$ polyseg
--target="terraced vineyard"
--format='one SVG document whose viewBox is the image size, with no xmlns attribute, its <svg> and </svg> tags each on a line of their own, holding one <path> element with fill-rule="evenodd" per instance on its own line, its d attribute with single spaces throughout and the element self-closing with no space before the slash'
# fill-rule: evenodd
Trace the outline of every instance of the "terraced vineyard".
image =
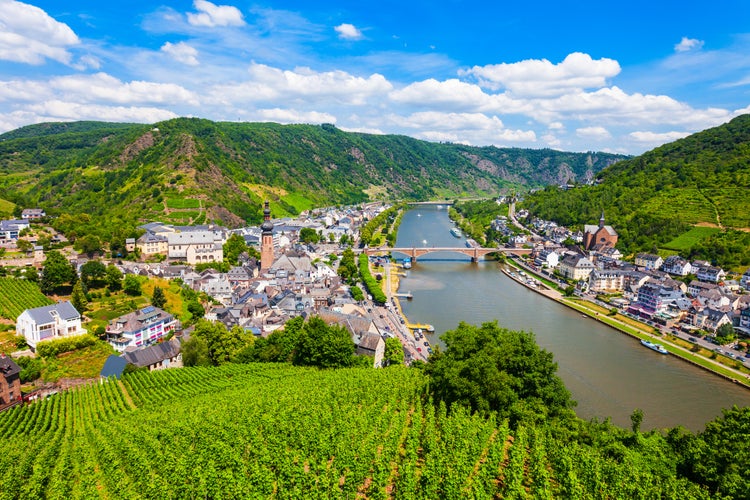
<svg viewBox="0 0 750 500">
<path fill-rule="evenodd" d="M 55 395 L 46 400 L 0 413 L 0 498 L 548 498 L 702 498 L 704 493 L 690 482 L 660 475 L 626 453 L 616 459 L 586 445 L 563 441 L 546 427 L 527 426 L 511 432 L 507 424 L 456 411 L 451 414 L 423 399 L 426 380 L 420 371 L 405 369 L 355 369 L 322 371 L 273 364 L 235 365 L 212 368 L 188 368 L 126 375 L 121 383 L 114 380 Z"/>
<path fill-rule="evenodd" d="M 0 278 L 0 317 L 15 321 L 18 316 L 26 309 L 48 305 L 54 302 L 42 294 L 37 284 L 29 281 L 13 278 Z"/>
</svg>

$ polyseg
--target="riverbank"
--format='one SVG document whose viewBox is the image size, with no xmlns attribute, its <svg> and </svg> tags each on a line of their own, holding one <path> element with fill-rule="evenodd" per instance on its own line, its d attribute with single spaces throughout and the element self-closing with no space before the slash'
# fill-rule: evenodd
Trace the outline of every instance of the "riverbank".
<svg viewBox="0 0 750 500">
<path fill-rule="evenodd" d="M 513 276 L 510 271 L 502 268 L 503 272 L 516 282 L 567 307 L 575 310 L 619 332 L 639 340 L 657 341 L 663 344 L 668 351 L 677 358 L 750 390 L 750 375 L 722 364 L 709 358 L 700 356 L 677 344 L 662 334 L 658 335 L 650 332 L 654 328 L 642 323 L 638 326 L 632 325 L 636 321 L 629 318 L 627 322 L 611 316 L 596 309 L 594 304 L 587 306 L 585 298 L 578 301 L 565 297 L 559 292 L 548 287 L 539 281 L 535 282 L 540 284 L 532 286 L 517 275 Z M 505 262 L 518 271 L 522 271 L 541 280 L 531 269 L 519 267 L 520 263 L 511 260 Z"/>
</svg>

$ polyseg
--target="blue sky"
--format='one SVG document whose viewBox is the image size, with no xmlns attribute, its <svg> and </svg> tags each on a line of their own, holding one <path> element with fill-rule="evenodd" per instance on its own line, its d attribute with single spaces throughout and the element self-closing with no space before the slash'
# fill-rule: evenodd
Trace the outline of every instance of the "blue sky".
<svg viewBox="0 0 750 500">
<path fill-rule="evenodd" d="M 711 2 L 635 1 L 622 2 L 564 1 L 511 2 L 421 1 L 334 2 L 329 0 L 272 2 L 221 1 L 109 2 L 82 0 L 0 1 L 0 132 L 43 121 L 92 120 L 151 123 L 179 116 L 192 116 L 225 121 L 271 121 L 283 123 L 332 123 L 348 131 L 403 134 L 426 140 L 509 147 L 552 148 L 571 151 L 602 151 L 637 154 L 750 112 L 750 1 L 735 0 Z"/>
</svg>

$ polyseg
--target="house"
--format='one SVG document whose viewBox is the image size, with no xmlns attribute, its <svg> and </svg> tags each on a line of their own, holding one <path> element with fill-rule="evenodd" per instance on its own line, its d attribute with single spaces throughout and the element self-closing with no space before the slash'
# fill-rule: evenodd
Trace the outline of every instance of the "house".
<svg viewBox="0 0 750 500">
<path fill-rule="evenodd" d="M 211 262 L 221 262 L 223 259 L 223 242 L 220 235 L 217 232 L 209 230 L 202 231 L 189 231 L 170 233 L 166 235 L 168 248 L 167 253 L 168 258 L 173 259 L 184 260 L 193 265 L 200 263 Z"/>
<path fill-rule="evenodd" d="M 739 331 L 745 335 L 750 337 L 750 308 L 746 308 L 741 311 L 739 319 L 739 325 L 737 329 Z"/>
<path fill-rule="evenodd" d="M 129 347 L 122 355 L 126 362 L 134 365 L 139 368 L 146 367 L 151 371 L 173 367 L 182 367 L 181 344 L 178 339 L 174 338 L 170 340 L 146 347 L 140 349 Z"/>
<path fill-rule="evenodd" d="M 663 271 L 673 275 L 682 276 L 686 276 L 692 272 L 692 266 L 687 260 L 677 255 L 671 255 L 665 259 L 661 267 Z"/>
<path fill-rule="evenodd" d="M 535 265 L 540 267 L 544 267 L 549 269 L 553 269 L 557 267 L 559 263 L 559 256 L 557 252 L 553 250 L 545 249 L 540 251 L 534 261 Z"/>
<path fill-rule="evenodd" d="M 592 262 L 585 257 L 580 255 L 567 255 L 559 262 L 559 272 L 567 279 L 576 281 L 588 279 L 589 276 L 594 269 L 595 268 Z"/>
<path fill-rule="evenodd" d="M 748 268 L 743 274 L 740 280 L 740 284 L 746 291 L 750 291 L 750 268 Z"/>
<path fill-rule="evenodd" d="M 28 220 L 19 220 L 0 220 L 0 243 L 6 241 L 17 240 L 21 231 L 30 227 Z"/>
<path fill-rule="evenodd" d="M 143 257 L 149 257 L 153 255 L 166 255 L 168 250 L 168 242 L 166 236 L 147 232 L 136 240 L 136 248 L 138 248 Z"/>
<path fill-rule="evenodd" d="M 140 347 L 155 343 L 166 336 L 176 328 L 177 322 L 173 316 L 161 309 L 154 306 L 148 306 L 141 309 L 119 317 L 110 321 L 105 329 L 107 340 L 119 353 L 131 346 Z"/>
<path fill-rule="evenodd" d="M 732 324 L 732 320 L 730 315 L 730 311 L 726 308 L 715 309 L 707 307 L 699 311 L 695 316 L 695 325 L 706 330 L 716 332 L 718 328 L 725 324 Z"/>
<path fill-rule="evenodd" d="M 595 292 L 605 292 L 603 293 L 619 292 L 623 290 L 625 281 L 624 278 L 625 272 L 618 270 L 601 270 L 597 269 L 592 271 L 589 277 L 589 290 Z"/>
<path fill-rule="evenodd" d="M 698 280 L 711 283 L 719 283 L 726 277 L 726 273 L 723 269 L 713 266 L 708 261 L 695 261 L 691 264 L 692 268 L 692 271 L 696 276 Z"/>
<path fill-rule="evenodd" d="M 664 261 L 660 256 L 652 254 L 646 253 L 638 253 L 635 258 L 634 264 L 638 267 L 642 267 L 648 270 L 654 270 L 659 269 L 662 265 Z"/>
<path fill-rule="evenodd" d="M 18 335 L 23 335 L 28 345 L 35 350 L 38 342 L 57 338 L 68 337 L 85 334 L 86 330 L 82 328 L 80 314 L 68 300 L 51 305 L 25 310 L 16 320 L 16 331 Z"/>
<path fill-rule="evenodd" d="M 716 285 L 718 284 L 702 282 L 697 280 L 692 280 L 688 285 L 687 291 L 691 296 L 696 297 L 703 291 L 716 289 L 720 286 Z"/>
<path fill-rule="evenodd" d="M 366 332 L 352 339 L 355 340 L 356 348 L 355 353 L 360 356 L 364 355 L 373 357 L 373 366 L 377 368 L 382 366 L 383 359 L 384 355 L 385 343 L 381 335 L 374 333 Z"/>
<path fill-rule="evenodd" d="M 0 410 L 22 403 L 22 396 L 20 384 L 20 376 L 21 368 L 9 357 L 4 354 L 0 354 Z"/>
<path fill-rule="evenodd" d="M 28 209 L 24 209 L 21 214 L 21 218 L 25 220 L 34 220 L 42 218 L 47 216 L 44 209 L 38 208 L 30 208 Z"/>
<path fill-rule="evenodd" d="M 604 213 L 601 214 L 598 226 L 594 225 L 584 225 L 583 245 L 586 250 L 592 250 L 596 247 L 600 250 L 609 247 L 613 247 L 616 245 L 618 238 L 617 232 L 609 225 L 605 225 Z"/>
</svg>

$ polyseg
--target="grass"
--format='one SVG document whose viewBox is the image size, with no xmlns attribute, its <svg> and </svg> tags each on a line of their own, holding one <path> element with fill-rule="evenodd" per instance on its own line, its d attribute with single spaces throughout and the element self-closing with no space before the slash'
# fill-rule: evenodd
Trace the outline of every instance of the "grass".
<svg viewBox="0 0 750 500">
<path fill-rule="evenodd" d="M 13 211 L 14 210 L 16 205 L 13 203 L 7 200 L 3 199 L 0 198 L 0 214 L 5 215 L 12 215 Z"/>
<path fill-rule="evenodd" d="M 8 326 L 12 327 L 9 329 L 3 329 L 3 331 L 0 331 L 0 353 L 9 354 L 17 350 L 16 343 L 16 334 L 15 327 L 11 325 L 7 325 Z"/>
<path fill-rule="evenodd" d="M 92 346 L 66 353 L 61 354 L 54 358 L 45 360 L 45 365 L 42 371 L 42 379 L 47 382 L 56 382 L 62 378 L 97 378 L 108 356 L 115 353 L 114 349 L 106 342 L 99 341 Z"/>
<path fill-rule="evenodd" d="M 196 208 L 200 208 L 200 200 L 191 198 L 167 198 L 166 203 L 167 207 L 171 209 L 179 209 Z"/>
<path fill-rule="evenodd" d="M 671 241 L 663 245 L 663 248 L 680 252 L 687 251 L 699 242 L 721 231 L 721 228 L 711 227 L 694 226 L 686 232 L 680 235 Z"/>
<path fill-rule="evenodd" d="M 185 220 L 185 221 L 196 218 L 204 212 L 197 211 L 181 211 L 179 212 L 171 212 L 173 213 L 163 215 L 164 218 L 172 220 Z"/>
<path fill-rule="evenodd" d="M 700 222 L 716 223 L 716 212 L 714 207 L 701 191 L 695 188 L 681 188 L 679 189 L 668 189 L 661 192 L 660 195 L 645 201 L 642 206 L 642 210 L 649 212 L 655 215 L 670 218 L 676 218 L 690 224 L 696 224 Z"/>
</svg>

